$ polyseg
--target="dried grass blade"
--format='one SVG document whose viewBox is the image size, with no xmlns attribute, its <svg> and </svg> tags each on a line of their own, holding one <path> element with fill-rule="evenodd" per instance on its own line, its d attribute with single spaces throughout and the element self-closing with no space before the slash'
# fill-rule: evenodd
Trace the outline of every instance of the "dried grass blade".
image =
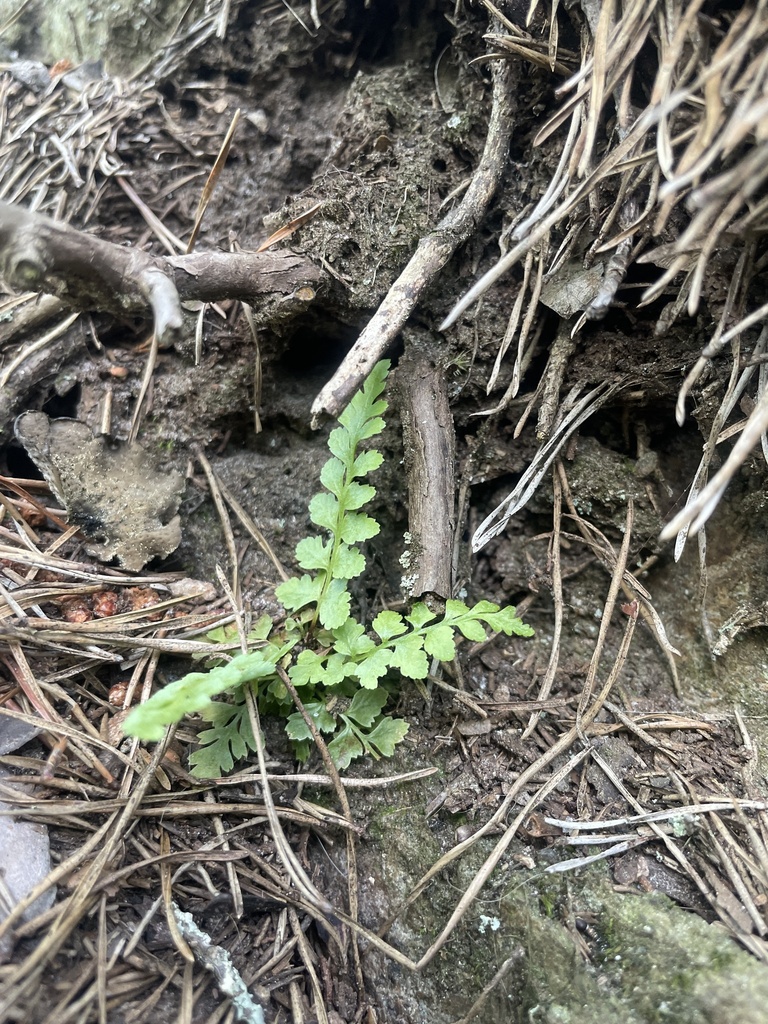
<svg viewBox="0 0 768 1024">
<path fill-rule="evenodd" d="M 265 554 L 269 557 L 283 582 L 288 579 L 288 574 L 268 541 L 251 516 L 244 510 L 242 506 L 222 481 L 217 480 L 219 489 L 222 495 L 243 526 L 253 538 Z"/>
<path fill-rule="evenodd" d="M 636 614 L 629 614 L 619 652 L 607 680 L 600 693 L 583 715 L 580 726 L 574 725 L 523 771 L 510 788 L 503 801 L 488 821 L 472 835 L 440 858 L 420 879 L 397 914 L 386 923 L 380 932 L 386 932 L 394 920 L 416 901 L 432 879 L 471 847 L 489 831 L 504 821 L 517 796 L 533 778 L 562 754 L 566 753 L 592 723 L 608 697 L 626 659 L 637 619 Z M 479 892 L 521 824 L 546 795 L 554 789 L 589 753 L 591 748 L 586 747 L 574 755 L 537 790 L 507 829 L 463 896 L 441 933 L 418 962 L 417 969 L 422 969 L 437 953 L 447 940 L 468 907 Z"/>
<path fill-rule="evenodd" d="M 571 406 L 546 442 L 539 451 L 513 490 L 479 526 L 472 539 L 472 550 L 477 552 L 504 529 L 510 518 L 524 506 L 537 489 L 544 475 L 572 433 L 601 406 L 616 390 L 618 385 L 611 382 L 603 382 L 576 402 L 578 392 L 572 392 L 569 402 Z"/>
<path fill-rule="evenodd" d="M 306 211 L 275 231 L 263 242 L 257 247 L 256 252 L 261 252 L 265 251 L 275 244 L 291 236 L 293 232 L 313 218 L 318 211 L 322 208 L 322 202 L 318 202 L 312 206 Z"/>
<path fill-rule="evenodd" d="M 81 877 L 75 890 L 66 902 L 60 905 L 58 917 L 45 936 L 24 961 L 15 968 L 5 980 L 3 991 L 0 997 L 0 1020 L 37 983 L 46 966 L 61 948 L 93 904 L 95 885 L 131 823 L 134 815 L 155 775 L 165 751 L 165 743 L 159 743 L 123 811 L 113 815 L 100 833 L 102 841 L 94 859 Z M 28 897 L 21 901 L 0 927 L 0 935 L 16 918 L 16 913 L 22 905 L 27 905 Z M 51 883 L 47 878 L 44 882 L 46 889 Z"/>
<path fill-rule="evenodd" d="M 520 285 L 508 319 L 507 327 L 502 342 L 497 351 L 492 370 L 486 386 L 486 394 L 490 394 L 493 389 L 499 374 L 503 359 L 515 334 L 519 322 L 523 304 L 528 288 L 533 259 L 533 255 L 530 251 L 526 257 L 523 273 L 523 280 Z M 519 385 L 519 373 L 513 376 L 511 397 L 516 396 Z"/>
<path fill-rule="evenodd" d="M 586 124 L 582 136 L 581 153 L 577 170 L 579 177 L 583 177 L 587 172 L 591 161 L 599 117 L 603 104 L 605 92 L 608 61 L 608 40 L 613 24 L 615 8 L 615 0 L 603 0 L 599 8 L 599 17 L 595 32 L 592 58 L 593 64 Z"/>
<path fill-rule="evenodd" d="M 174 910 L 170 867 L 166 859 L 171 852 L 170 837 L 167 831 L 161 828 L 160 833 L 160 860 L 159 865 L 162 895 L 169 931 L 174 945 L 185 961 L 191 965 L 194 961 L 194 954 L 183 937 L 177 923 Z"/>
<path fill-rule="evenodd" d="M 225 867 L 232 901 L 234 916 L 239 920 L 243 914 L 243 901 L 242 892 L 233 861 L 227 861 Z M 213 814 L 212 819 L 215 832 L 221 841 L 222 850 L 230 851 L 229 840 L 225 831 L 220 814 Z M 215 805 L 217 801 L 217 797 L 213 790 L 207 790 L 204 795 L 205 801 Z"/>
<path fill-rule="evenodd" d="M 282 862 L 293 884 L 303 900 L 323 918 L 330 935 L 334 935 L 339 948 L 343 947 L 328 919 L 334 915 L 334 908 L 312 883 L 286 839 L 274 803 L 267 775 L 266 760 L 258 709 L 254 696 L 250 688 L 246 686 L 245 694 L 253 735 L 257 745 L 257 755 L 262 783 L 262 792 L 271 832 Z"/>
<path fill-rule="evenodd" d="M 106 894 L 102 894 L 99 904 L 98 919 L 96 975 L 98 1018 L 99 1024 L 108 1024 L 107 1007 L 107 939 Z"/>
<path fill-rule="evenodd" d="M 544 870 L 548 874 L 560 873 L 583 868 L 589 865 L 629 851 L 649 842 L 652 837 L 636 837 L 632 839 L 621 841 L 598 853 L 582 857 L 573 858 L 548 865 Z"/>
<path fill-rule="evenodd" d="M 157 360 L 159 349 L 159 338 L 156 331 L 152 333 L 139 392 L 135 402 L 128 439 L 130 444 L 136 440 L 140 428 L 145 400 L 148 394 Z"/>
<path fill-rule="evenodd" d="M 193 251 L 201 226 L 204 215 L 211 200 L 229 153 L 240 116 L 241 109 L 237 108 L 233 116 L 203 190 L 199 201 L 189 241 L 182 249 L 187 255 Z"/>
<path fill-rule="evenodd" d="M 695 535 L 704 525 L 715 510 L 730 481 L 754 448 L 760 443 L 762 434 L 768 429 L 768 396 L 764 396 L 753 411 L 746 426 L 725 463 L 696 498 L 692 501 L 665 526 L 660 535 L 660 540 L 670 540 L 686 528 L 690 534 Z"/>
<path fill-rule="evenodd" d="M 116 182 L 134 204 L 143 218 L 160 242 L 166 249 L 170 255 L 175 256 L 185 251 L 185 246 L 182 240 L 170 231 L 140 198 L 126 179 L 121 176 L 115 176 Z"/>
<path fill-rule="evenodd" d="M 743 851 L 739 849 L 733 836 L 726 827 L 719 815 L 714 811 L 707 816 L 720 834 L 722 842 L 715 837 L 714 833 L 710 832 L 710 841 L 715 852 L 743 907 L 746 911 L 757 934 L 763 937 L 768 933 L 768 926 L 754 902 L 747 878 L 741 875 L 734 859 L 729 852 L 729 847 L 740 859 L 744 859 Z"/>
<path fill-rule="evenodd" d="M 262 426 L 260 411 L 262 400 L 263 373 L 260 341 L 253 314 L 252 307 L 243 301 L 242 308 L 254 345 L 253 374 L 253 402 L 254 428 L 256 435 L 262 432 Z"/>
<path fill-rule="evenodd" d="M 313 1009 L 319 1024 L 330 1024 L 323 996 L 323 992 L 313 962 L 314 957 L 306 938 L 297 914 L 293 908 L 289 908 L 288 913 L 292 931 L 296 937 L 303 964 L 309 978 L 314 998 L 314 1004 Z"/>
<path fill-rule="evenodd" d="M 232 573 L 231 589 L 235 597 L 236 608 L 242 608 L 242 600 L 240 592 L 239 567 L 239 560 L 232 526 L 226 508 L 221 487 L 215 472 L 207 458 L 202 451 L 196 451 L 195 457 L 203 469 L 207 480 L 210 492 L 215 504 L 224 535 Z"/>
<path fill-rule="evenodd" d="M 727 388 L 713 422 L 700 463 L 694 476 L 685 507 L 665 526 L 660 535 L 661 539 L 675 538 L 675 561 L 681 557 L 689 534 L 694 535 L 709 517 L 730 479 L 751 450 L 749 438 L 745 441 L 746 429 L 754 431 L 755 419 L 761 409 L 768 409 L 768 402 L 763 395 L 753 410 L 747 424 L 729 458 L 713 480 L 702 489 L 702 485 L 706 479 L 719 436 L 727 418 L 743 393 L 754 371 L 754 364 L 746 367 L 739 374 L 739 347 L 735 344 L 733 354 L 734 358 Z M 760 355 L 768 344 L 768 325 L 762 330 L 752 355 Z M 744 454 L 739 463 L 730 463 L 738 447 Z M 709 514 L 701 519 L 701 511 L 709 505 Z M 754 445 L 761 439 L 762 430 L 755 437 Z M 714 504 L 710 504 L 714 494 L 718 494 Z M 728 475 L 722 475 L 728 465 Z M 694 519 L 699 525 L 693 529 Z M 712 487 L 716 478 L 719 483 Z M 722 337 L 718 345 L 722 344 Z"/>
<path fill-rule="evenodd" d="M 333 780 L 335 792 L 343 813 L 345 822 L 353 826 L 353 818 L 348 798 L 341 781 L 341 777 L 334 763 L 327 745 L 313 718 L 308 713 L 293 683 L 283 668 L 278 666 L 278 674 L 312 735 L 313 740 L 320 754 L 329 777 Z M 346 835 L 349 914 L 352 920 L 357 921 L 359 914 L 359 902 L 356 839 L 354 828 L 348 828 Z M 364 991 L 364 981 L 356 936 L 353 934 L 353 951 L 357 980 L 360 991 Z"/>
<path fill-rule="evenodd" d="M 35 341 L 18 352 L 9 362 L 0 374 L 0 388 L 6 387 L 14 371 L 30 357 L 64 334 L 75 322 L 81 315 L 79 311 L 68 316 L 53 328 Z"/>
<path fill-rule="evenodd" d="M 546 700 L 549 696 L 559 662 L 561 637 L 564 615 L 561 556 L 562 488 L 557 466 L 553 471 L 553 525 L 548 559 L 551 563 L 552 586 L 555 614 L 549 661 L 537 696 L 537 700 Z M 535 711 L 530 717 L 521 737 L 523 741 L 531 735 L 539 721 L 540 711 Z"/>
</svg>

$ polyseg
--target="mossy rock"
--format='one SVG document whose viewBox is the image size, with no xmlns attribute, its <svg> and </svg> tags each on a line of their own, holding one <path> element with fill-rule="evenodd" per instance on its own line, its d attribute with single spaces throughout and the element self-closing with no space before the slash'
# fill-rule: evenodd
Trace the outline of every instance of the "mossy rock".
<svg viewBox="0 0 768 1024">
<path fill-rule="evenodd" d="M 50 64 L 64 58 L 76 63 L 81 59 L 102 60 L 108 73 L 127 75 L 137 71 L 156 53 L 164 48 L 174 36 L 180 19 L 189 5 L 187 0 L 64 0 L 54 3 L 37 0 L 3 33 L 3 45 L 18 51 L 20 56 L 41 60 Z M 19 5 L 15 0 L 0 0 L 0 23 L 6 24 L 17 12 Z M 202 10 L 203 2 L 196 2 L 186 17 L 192 20 Z"/>
<path fill-rule="evenodd" d="M 538 1024 L 603 1024 L 607 1019 L 616 1024 L 732 1024 L 763 1024 L 768 1018 L 768 974 L 759 962 L 739 947 L 717 923 L 710 924 L 662 895 L 616 893 L 606 879 L 603 868 L 552 881 L 561 891 L 539 905 L 569 907 L 575 917 L 584 914 L 591 923 L 590 960 L 586 960 L 574 937 L 558 917 L 532 912 L 528 896 L 515 896 L 502 901 L 502 927 L 526 949 L 526 978 L 521 1011 Z"/>
</svg>

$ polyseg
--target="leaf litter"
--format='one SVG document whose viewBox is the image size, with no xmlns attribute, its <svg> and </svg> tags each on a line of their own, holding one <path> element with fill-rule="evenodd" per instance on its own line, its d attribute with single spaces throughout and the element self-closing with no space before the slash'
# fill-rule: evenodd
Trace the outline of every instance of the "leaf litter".
<svg viewBox="0 0 768 1024">
<path fill-rule="evenodd" d="M 188 1016 L 210 996 L 213 952 L 230 946 L 244 966 L 234 977 L 250 988 L 250 1020 L 276 999 L 300 1021 L 303 1007 L 329 1020 L 321 974 L 344 941 L 342 926 L 405 966 L 422 968 L 437 955 L 520 833 L 554 850 L 573 847 L 576 834 L 587 831 L 592 848 L 614 829 L 607 851 L 559 860 L 549 870 L 569 871 L 602 856 L 625 858 L 621 877 L 627 887 L 672 892 L 672 877 L 689 881 L 701 899 L 701 912 L 719 921 L 758 959 L 767 960 L 768 839 L 750 735 L 743 721 L 628 706 L 613 702 L 643 613 L 671 664 L 676 654 L 649 597 L 626 566 L 633 533 L 630 507 L 619 549 L 570 501 L 563 451 L 571 430 L 560 414 L 525 501 L 532 499 L 552 468 L 556 520 L 545 535 L 554 584 L 557 627 L 537 703 L 523 689 L 473 701 L 491 723 L 488 741 L 503 747 L 511 715 L 527 732 L 525 757 L 513 743 L 485 778 L 488 791 L 499 798 L 495 811 L 429 869 L 406 902 L 413 905 L 432 879 L 486 835 L 501 835 L 440 932 L 417 960 L 359 924 L 354 883 L 347 910 L 330 904 L 301 863 L 300 837 L 341 828 L 347 837 L 352 876 L 357 831 L 345 793 L 350 783 L 381 784 L 387 780 L 346 780 L 315 774 L 277 779 L 260 746 L 260 770 L 202 786 L 186 772 L 181 754 L 191 739 L 183 726 L 150 753 L 122 739 L 118 720 L 137 695 L 148 696 L 164 658 L 222 651 L 202 638 L 212 628 L 245 618 L 236 577 L 225 588 L 235 600 L 218 600 L 206 584 L 186 585 L 173 573 L 132 576 L 94 565 L 81 551 L 76 534 L 20 480 L 5 479 L 0 544 L 3 583 L 0 634 L 9 686 L 3 697 L 3 717 L 42 731 L 40 744 L 1 759 L 20 782 L 3 781 L 2 792 L 15 813 L 58 830 L 57 865 L 24 896 L 15 895 L 0 933 L 17 943 L 16 959 L 2 969 L 1 1015 L 35 1020 L 42 990 L 56 1019 L 150 1019 L 169 993 Z M 766 313 L 747 314 L 765 214 L 757 196 L 766 168 L 759 119 L 764 62 L 761 2 L 704 32 L 699 5 L 629 3 L 612 23 L 613 4 L 587 15 L 580 70 L 574 71 L 574 52 L 559 53 L 553 16 L 546 44 L 498 19 L 510 35 L 493 34 L 492 45 L 569 74 L 560 111 L 539 134 L 540 143 L 571 120 L 563 157 L 538 207 L 512 232 L 513 247 L 482 283 L 482 290 L 539 245 L 543 253 L 567 218 L 599 191 L 608 214 L 590 249 L 613 260 L 617 288 L 626 267 L 620 247 L 629 240 L 633 256 L 674 223 L 673 239 L 642 257 L 666 271 L 645 294 L 646 302 L 684 281 L 659 318 L 660 331 L 700 302 L 712 253 L 723 237 L 745 239 L 715 333 L 683 389 L 681 400 L 728 342 L 735 368 L 740 368 L 739 336 Z M 93 142 L 125 119 L 142 119 L 151 103 L 140 85 L 122 96 L 99 79 L 83 118 L 34 174 L 31 154 L 22 160 L 14 198 L 29 197 L 74 219 L 97 201 Z M 578 545 L 610 578 L 589 665 L 554 704 L 549 701 L 563 651 L 563 622 L 572 612 L 562 597 L 564 569 L 578 573 L 569 552 Z M 23 114 L 16 68 L 7 80 L 6 117 L 16 127 L 2 156 L 6 172 L 22 146 L 39 145 L 49 118 L 73 113 L 61 88 L 48 92 L 33 115 Z M 635 57 L 648 39 L 658 48 L 659 68 L 645 112 L 627 112 Z M 272 797 L 302 778 L 335 788 L 343 813 Z M 687 511 L 674 527 L 680 536 L 722 490 L 704 486 L 710 461 L 703 461 Z M 704 459 L 710 457 L 735 401 L 737 374 L 722 403 Z M 762 391 L 742 433 L 750 444 L 758 442 L 765 422 Z M 612 96 L 617 110 L 615 141 L 599 146 L 601 115 Z M 80 190 L 76 201 L 45 186 L 57 165 Z M 241 941 L 232 922 L 247 904 L 263 915 Z M 609 740 L 617 738 L 634 754 L 628 771 L 612 767 Z M 220 25 L 217 13 L 193 27 L 199 42 L 209 38 Z M 216 942 L 196 923 L 223 909 Z M 178 39 L 154 74 L 169 74 L 185 40 Z M 580 243 L 577 232 L 564 234 L 561 264 Z M 606 644 L 609 626 L 617 618 L 624 623 L 619 644 Z M 321 924 L 328 946 L 305 934 L 310 919 Z M 512 401 L 523 376 L 524 346 L 507 400 Z M 489 518 L 523 507 L 515 493 Z M 600 293 L 584 312 L 596 315 L 611 303 Z M 149 227 L 168 246 L 179 248 L 160 223 Z M 604 782 L 591 788 L 581 782 L 592 767 Z M 632 206 L 628 196 L 649 189 L 645 207 Z M 578 532 L 564 532 L 563 500 Z M 351 946 L 362 999 L 362 971 L 355 943 Z M 218 1020 L 233 1012 L 221 1002 L 208 1019 Z M 455 793 L 445 792 L 443 806 L 462 809 Z M 469 655 L 495 662 L 481 642 Z M 481 293 L 475 288 L 461 304 L 465 309 Z M 538 302 L 542 274 L 531 283 Z M 97 160 L 109 162 L 108 144 Z"/>
</svg>

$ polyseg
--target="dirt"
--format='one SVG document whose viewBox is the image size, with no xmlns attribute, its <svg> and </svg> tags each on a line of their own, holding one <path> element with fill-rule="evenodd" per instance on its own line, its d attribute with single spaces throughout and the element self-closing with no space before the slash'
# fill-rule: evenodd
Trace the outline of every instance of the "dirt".
<svg viewBox="0 0 768 1024">
<path fill-rule="evenodd" d="M 337 3 L 322 9 L 323 29 L 312 34 L 279 5 L 236 4 L 224 41 L 211 40 L 157 88 L 157 103 L 122 132 L 119 153 L 134 187 L 172 232 L 188 233 L 204 179 L 235 108 L 242 116 L 228 162 L 204 220 L 198 248 L 254 247 L 273 230 L 320 202 L 322 210 L 285 243 L 324 267 L 325 282 L 307 315 L 258 332 L 258 348 L 236 303 L 206 313 L 201 362 L 194 364 L 193 326 L 184 342 L 160 354 L 141 430 L 142 442 L 166 467 L 184 471 L 197 447 L 259 526 L 282 563 L 291 567 L 295 545 L 310 529 L 307 507 L 326 453 L 327 430 L 310 430 L 310 405 L 416 248 L 476 166 L 484 143 L 490 100 L 489 66 L 467 61 L 484 51 L 485 12 L 469 7 L 453 30 L 451 4 Z M 673 410 L 682 374 L 698 356 L 723 296 L 715 273 L 699 316 L 678 321 L 663 339 L 653 336 L 662 303 L 638 310 L 634 300 L 653 267 L 633 267 L 616 309 L 581 332 L 561 391 L 621 378 L 621 390 L 584 425 L 563 459 L 576 513 L 619 549 L 630 498 L 635 516 L 628 566 L 648 590 L 677 655 L 666 655 L 647 621 L 640 624 L 612 700 L 646 729 L 611 737 L 616 720 L 604 712 L 598 748 L 635 796 L 670 792 L 670 763 L 690 784 L 689 803 L 702 794 L 761 795 L 766 705 L 765 467 L 756 454 L 731 489 L 708 533 L 708 580 L 704 607 L 693 541 L 679 564 L 657 539 L 660 528 L 686 494 L 727 372 L 716 364 L 681 430 Z M 610 575 L 578 533 L 574 517 L 563 520 L 564 634 L 551 698 L 530 738 L 520 739 L 549 660 L 555 623 L 551 550 L 553 492 L 549 474 L 527 506 L 473 561 L 461 583 L 471 598 L 516 604 L 537 633 L 532 641 L 500 639 L 464 655 L 447 680 L 482 704 L 489 718 L 479 718 L 438 687 L 426 695 L 404 686 L 396 703 L 411 728 L 393 763 L 357 767 L 356 775 L 437 766 L 440 773 L 424 783 L 352 798 L 353 814 L 368 830 L 360 846 L 361 922 L 375 930 L 435 860 L 488 819 L 523 770 L 549 747 L 574 714 L 599 633 Z M 357 1020 L 366 998 L 380 1023 L 462 1020 L 502 962 L 513 955 L 523 962 L 495 992 L 492 1019 L 561 1021 L 576 1020 L 576 1005 L 609 998 L 617 1021 L 662 1020 L 658 991 L 619 971 L 615 958 L 635 959 L 644 929 L 626 908 L 652 898 L 648 927 L 662 934 L 664 915 L 680 905 L 698 910 L 692 943 L 711 937 L 712 909 L 658 844 L 645 863 L 637 853 L 594 867 L 595 888 L 542 872 L 555 860 L 577 855 L 543 817 L 618 817 L 632 811 L 601 770 L 582 766 L 564 777 L 510 847 L 493 882 L 434 964 L 416 977 L 369 947 L 364 957 L 367 995 L 355 991 L 354 972 L 313 937 L 339 976 L 324 982 L 335 1022 Z M 514 436 L 557 329 L 557 314 L 541 310 L 538 346 L 520 393 L 501 413 L 486 417 L 510 383 L 511 363 L 504 363 L 493 395 L 485 391 L 520 279 L 519 267 L 485 296 L 480 311 L 440 338 L 436 327 L 467 286 L 498 257 L 500 231 L 542 191 L 560 156 L 556 140 L 533 150 L 530 140 L 556 104 L 549 75 L 518 72 L 513 150 L 501 189 L 481 228 L 423 296 L 411 326 L 429 336 L 446 376 L 456 426 L 458 483 L 469 490 L 463 538 L 507 495 L 538 449 L 535 416 Z M 113 434 L 126 437 L 144 369 L 146 324 L 117 325 L 99 316 L 65 364 L 49 367 L 25 405 L 96 424 L 105 383 L 111 384 Z M 372 512 L 384 526 L 368 552 L 372 569 L 355 595 L 369 609 L 398 603 L 408 498 L 394 386 L 383 444 L 385 459 Z M 209 581 L 227 561 L 225 544 L 202 473 L 188 474 L 181 546 L 162 567 Z M 499 833 L 485 839 L 388 934 L 394 945 L 417 960 L 442 926 Z M 724 1021 L 724 990 L 744 970 L 743 1020 L 762 1020 L 756 1006 L 766 990 L 765 969 L 729 940 L 702 963 L 702 976 L 719 956 L 725 965 L 721 981 L 681 980 L 696 996 L 689 1020 Z M 254 614 L 276 614 L 274 563 L 235 526 L 245 601 Z M 98 231 L 109 239 L 152 244 L 134 205 L 109 181 L 98 209 Z M 344 843 L 337 837 L 326 846 L 309 840 L 307 862 L 320 889 L 343 905 Z M 619 648 L 626 616 L 617 611 L 608 632 L 598 688 Z M 23 453 L 12 443 L 4 453 L 10 476 L 33 475 Z M 759 753 L 751 754 L 731 716 L 737 704 Z M 681 972 L 686 953 L 666 938 L 663 947 Z M 216 1001 L 208 992 L 189 1019 L 202 1020 Z M 547 989 L 539 959 L 554 950 L 552 975 Z M 172 1019 L 175 996 L 158 1002 L 159 1019 Z M 654 716 L 672 724 L 649 746 Z M 597 937 L 584 939 L 575 921 L 591 921 Z M 288 751 L 274 738 L 282 770 L 291 768 Z M 159 933 L 155 948 L 170 957 L 170 940 Z M 512 815 L 535 790 L 531 783 L 517 799 Z M 684 1004 L 676 992 L 668 999 L 676 1014 Z M 181 731 L 182 757 L 194 736 Z M 254 391 L 257 358 L 264 384 Z M 245 941 L 235 959 L 247 964 Z"/>
</svg>

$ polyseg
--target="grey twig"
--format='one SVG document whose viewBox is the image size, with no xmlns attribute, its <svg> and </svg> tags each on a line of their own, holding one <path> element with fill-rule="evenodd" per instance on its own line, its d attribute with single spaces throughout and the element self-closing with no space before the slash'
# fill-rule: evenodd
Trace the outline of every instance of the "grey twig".
<svg viewBox="0 0 768 1024">
<path fill-rule="evenodd" d="M 499 184 L 507 159 L 513 127 L 511 81 L 513 72 L 511 61 L 499 60 L 493 64 L 493 101 L 485 147 L 479 164 L 461 202 L 420 242 L 413 256 L 332 378 L 319 393 L 312 407 L 313 425 L 317 426 L 324 413 L 336 417 L 387 350 L 413 312 L 424 290 L 435 278 L 455 252 L 478 227 Z"/>
<path fill-rule="evenodd" d="M 290 252 L 262 253 L 199 253 L 171 258 L 153 256 L 139 249 L 119 246 L 47 217 L 7 203 L 0 203 L 0 275 L 10 290 L 37 291 L 55 295 L 78 309 L 107 311 L 119 315 L 152 313 L 159 345 L 171 343 L 182 327 L 181 300 L 215 301 L 231 297 L 259 305 L 268 297 L 283 302 L 294 300 L 304 305 L 312 299 L 322 274 L 312 263 Z"/>
</svg>

